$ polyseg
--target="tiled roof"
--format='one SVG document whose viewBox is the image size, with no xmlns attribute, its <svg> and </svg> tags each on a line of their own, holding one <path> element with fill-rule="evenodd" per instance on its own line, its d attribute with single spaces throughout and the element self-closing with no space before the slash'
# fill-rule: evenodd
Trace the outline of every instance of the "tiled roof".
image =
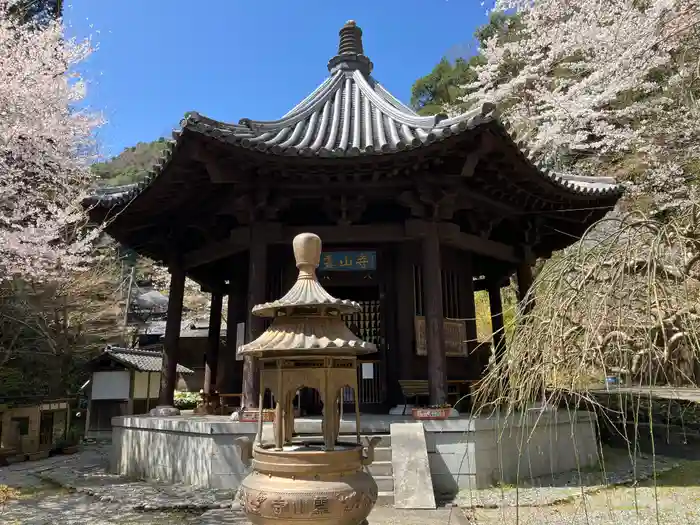
<svg viewBox="0 0 700 525">
<path fill-rule="evenodd" d="M 112 347 L 105 348 L 104 354 L 127 367 L 132 368 L 138 371 L 151 372 L 159 372 L 162 368 L 162 353 L 153 351 Z M 194 371 L 177 363 L 177 373 L 184 374 L 193 374 Z"/>
<path fill-rule="evenodd" d="M 196 319 L 194 320 L 183 320 L 181 324 L 180 338 L 194 338 L 207 337 L 208 333 L 209 323 L 208 319 Z M 144 333 L 148 335 L 159 335 L 164 336 L 166 329 L 166 321 L 150 321 L 146 323 L 146 327 Z M 226 320 L 222 319 L 221 324 L 220 337 L 225 337 L 227 332 Z"/>
<path fill-rule="evenodd" d="M 110 207 L 128 202 L 155 178 L 169 161 L 176 146 L 182 139 L 184 131 L 205 135 L 221 142 L 275 156 L 334 158 L 346 158 L 392 154 L 421 147 L 490 124 L 498 125 L 529 159 L 529 152 L 518 144 L 517 139 L 508 126 L 500 122 L 493 104 L 485 104 L 478 108 L 450 118 L 445 115 L 421 116 L 395 98 L 371 75 L 372 63 L 363 53 L 360 29 L 351 21 L 340 30 L 339 52 L 329 63 L 330 76 L 308 96 L 280 119 L 272 121 L 241 120 L 238 124 L 228 124 L 205 117 L 194 112 L 189 114 L 181 124 L 181 129 L 173 134 L 174 140 L 147 180 L 130 187 L 121 187 L 110 194 L 98 192 L 90 202 Z M 554 174 L 539 166 L 534 166 L 555 184 L 577 194 L 620 195 L 623 189 L 610 179 L 573 177 Z"/>
</svg>

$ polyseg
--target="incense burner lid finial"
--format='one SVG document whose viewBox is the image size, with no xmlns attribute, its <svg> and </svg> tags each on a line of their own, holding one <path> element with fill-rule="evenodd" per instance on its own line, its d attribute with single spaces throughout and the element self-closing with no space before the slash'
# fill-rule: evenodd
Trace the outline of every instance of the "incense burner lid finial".
<svg viewBox="0 0 700 525">
<path fill-rule="evenodd" d="M 329 294 L 319 282 L 316 275 L 316 269 L 320 263 L 322 244 L 320 237 L 312 233 L 301 233 L 294 238 L 292 244 L 294 255 L 299 273 L 296 283 L 283 297 L 275 301 L 257 305 L 252 310 L 252 314 L 263 317 L 276 317 L 281 312 L 291 315 L 290 310 L 298 307 L 305 308 L 305 316 L 311 312 L 307 309 L 316 309 L 320 315 L 325 315 L 332 310 L 337 314 L 348 314 L 360 311 L 360 305 L 354 301 L 337 299 Z"/>
<path fill-rule="evenodd" d="M 318 235 L 311 233 L 303 233 L 296 236 L 293 240 L 293 250 L 296 263 L 296 267 L 300 270 L 299 279 L 315 279 L 315 269 L 319 266 L 322 247 L 322 241 Z"/>
</svg>

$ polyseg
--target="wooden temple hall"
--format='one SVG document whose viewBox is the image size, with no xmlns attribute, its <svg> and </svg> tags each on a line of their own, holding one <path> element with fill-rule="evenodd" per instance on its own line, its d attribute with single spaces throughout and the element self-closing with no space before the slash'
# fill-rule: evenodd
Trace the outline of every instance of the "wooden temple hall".
<svg viewBox="0 0 700 525">
<path fill-rule="evenodd" d="M 235 327 L 245 323 L 245 342 L 254 339 L 266 328 L 265 320 L 250 315 L 251 306 L 281 297 L 297 278 L 290 241 L 297 233 L 317 233 L 324 243 L 319 279 L 332 295 L 361 302 L 363 312 L 346 321 L 354 332 L 377 345 L 380 351 L 358 367 L 361 410 L 382 411 L 405 402 L 402 386 L 410 383 L 434 404 L 445 403 L 453 387 L 479 378 L 484 362 L 477 355 L 474 291 L 488 289 L 497 352 L 503 348 L 500 289 L 516 274 L 521 297 L 531 284 L 533 262 L 575 242 L 586 229 L 614 206 L 622 192 L 610 179 L 560 176 L 536 165 L 488 103 L 458 116 L 421 116 L 392 96 L 373 75 L 374 65 L 364 52 L 361 29 L 352 20 L 341 28 L 337 54 L 328 61 L 328 78 L 277 121 L 259 121 L 246 118 L 233 125 L 192 113 L 187 115 L 168 150 L 143 183 L 92 197 L 86 204 L 94 221 L 107 221 L 107 233 L 139 253 L 168 265 L 171 276 L 159 403 L 172 406 L 185 280 L 187 276 L 212 295 L 204 385 L 205 392 L 242 393 L 246 407 L 257 406 L 259 377 L 255 361 L 237 361 Z M 226 318 L 230 338 L 220 338 L 223 296 L 228 295 Z"/>
</svg>

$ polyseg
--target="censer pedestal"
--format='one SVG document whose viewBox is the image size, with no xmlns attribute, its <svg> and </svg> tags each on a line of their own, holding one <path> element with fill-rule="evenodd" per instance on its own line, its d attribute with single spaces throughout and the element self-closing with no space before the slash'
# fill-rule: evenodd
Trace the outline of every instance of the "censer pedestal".
<svg viewBox="0 0 700 525">
<path fill-rule="evenodd" d="M 377 485 L 371 475 L 363 471 L 363 467 L 372 462 L 374 442 L 365 447 L 352 443 L 337 443 L 333 451 L 327 451 L 321 442 L 285 446 L 282 452 L 255 446 L 253 450 L 253 473 L 243 480 L 239 493 L 240 505 L 253 525 L 261 525 L 288 520 L 297 525 L 355 525 L 365 523 L 377 499 Z"/>
</svg>

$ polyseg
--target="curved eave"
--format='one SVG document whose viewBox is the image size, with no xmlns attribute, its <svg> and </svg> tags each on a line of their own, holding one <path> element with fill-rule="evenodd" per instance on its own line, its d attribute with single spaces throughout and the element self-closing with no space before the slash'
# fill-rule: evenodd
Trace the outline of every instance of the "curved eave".
<svg viewBox="0 0 700 525">
<path fill-rule="evenodd" d="M 486 127 L 494 128 L 506 147 L 516 148 L 532 169 L 559 189 L 574 197 L 617 200 L 624 190 L 610 178 L 574 177 L 554 173 L 538 164 L 523 143 L 519 141 L 509 126 L 500 121 L 492 104 L 485 104 L 473 110 L 451 118 L 439 115 L 430 117 L 419 116 L 402 104 L 371 78 L 367 79 L 358 70 L 351 73 L 339 71 L 329 78 L 316 90 L 281 119 L 267 122 L 244 120 L 239 124 L 224 123 L 193 113 L 189 114 L 146 178 L 140 183 L 106 191 L 97 191 L 84 202 L 85 206 L 118 207 L 127 203 L 143 192 L 163 171 L 173 157 L 175 151 L 193 134 L 206 137 L 231 147 L 255 151 L 262 155 L 261 163 L 267 155 L 287 158 L 286 162 L 293 163 L 295 158 L 306 159 L 315 158 L 317 163 L 332 159 L 354 159 L 381 156 L 399 156 L 403 153 Z"/>
</svg>

